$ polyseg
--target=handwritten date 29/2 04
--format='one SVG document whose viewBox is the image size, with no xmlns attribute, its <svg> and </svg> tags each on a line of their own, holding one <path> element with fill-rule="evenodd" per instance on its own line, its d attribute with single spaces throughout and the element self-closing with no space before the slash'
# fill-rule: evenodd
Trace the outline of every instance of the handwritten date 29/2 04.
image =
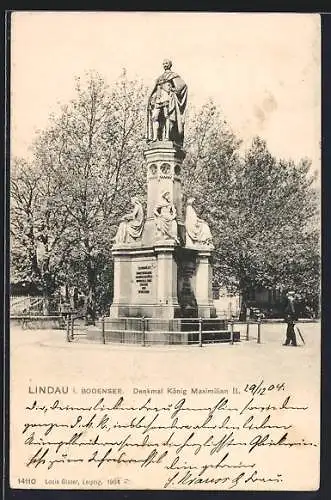
<svg viewBox="0 0 331 500">
<path fill-rule="evenodd" d="M 247 384 L 244 388 L 244 392 L 248 392 L 252 394 L 253 396 L 257 396 L 257 395 L 261 396 L 271 392 L 276 392 L 285 391 L 285 382 L 278 383 L 274 384 L 265 384 L 263 379 L 257 384 L 255 383 L 251 384 Z"/>
</svg>

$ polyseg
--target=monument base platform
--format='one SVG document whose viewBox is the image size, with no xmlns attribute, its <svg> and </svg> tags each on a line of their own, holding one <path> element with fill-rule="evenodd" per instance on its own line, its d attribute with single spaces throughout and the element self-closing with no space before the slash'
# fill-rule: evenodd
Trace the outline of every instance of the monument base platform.
<svg viewBox="0 0 331 500">
<path fill-rule="evenodd" d="M 91 340 L 107 343 L 134 344 L 147 345 L 173 345 L 181 344 L 185 345 L 230 342 L 236 342 L 240 341 L 240 332 L 233 332 L 233 340 L 226 320 L 218 319 L 191 320 L 182 318 L 175 319 L 137 318 L 110 318 L 97 322 L 94 328 L 88 331 L 87 338 Z"/>
<path fill-rule="evenodd" d="M 158 345 L 199 345 L 199 338 L 198 334 L 190 334 L 185 337 L 179 334 L 171 334 L 164 332 L 159 333 L 150 332 L 146 332 L 145 338 L 144 340 L 136 334 L 126 331 L 108 331 L 105 335 L 105 343 L 123 344 Z M 221 343 L 231 343 L 231 336 L 230 331 L 226 330 L 206 336 L 203 339 L 202 344 Z M 103 342 L 103 338 L 100 332 L 90 332 L 87 338 L 94 341 Z M 240 332 L 234 332 L 233 338 L 233 342 L 240 342 Z"/>
<path fill-rule="evenodd" d="M 210 251 L 203 249 L 184 248 L 175 244 L 173 240 L 157 241 L 152 247 L 138 246 L 113 247 L 114 269 L 114 295 L 113 302 L 110 308 L 110 317 L 114 319 L 124 317 L 142 317 L 168 319 L 181 318 L 216 318 L 216 312 L 212 298 L 212 281 L 210 259 Z"/>
</svg>

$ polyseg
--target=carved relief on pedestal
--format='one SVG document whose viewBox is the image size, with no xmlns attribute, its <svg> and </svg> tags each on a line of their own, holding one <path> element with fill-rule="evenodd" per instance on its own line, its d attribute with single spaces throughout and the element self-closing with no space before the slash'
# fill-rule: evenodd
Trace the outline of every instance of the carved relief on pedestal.
<svg viewBox="0 0 331 500">
<path fill-rule="evenodd" d="M 163 163 L 160 165 L 159 172 L 159 178 L 162 179 L 171 179 L 172 177 L 172 169 L 169 163 Z"/>
<path fill-rule="evenodd" d="M 170 179 L 174 180 L 175 178 L 180 181 L 180 165 L 174 165 L 170 163 L 161 161 L 148 165 L 147 171 L 149 180 L 154 179 L 160 180 L 161 179 Z"/>
<path fill-rule="evenodd" d="M 177 212 L 175 207 L 170 199 L 170 193 L 167 191 L 162 194 L 160 202 L 155 206 L 154 213 L 155 222 L 156 230 L 156 236 L 158 240 L 173 240 L 179 245 L 177 219 Z"/>
<path fill-rule="evenodd" d="M 143 207 L 140 201 L 137 197 L 131 198 L 131 203 L 133 206 L 133 210 L 129 213 L 123 216 L 122 218 L 115 237 L 114 240 L 115 245 L 132 243 L 136 240 L 141 238 L 143 230 L 145 219 Z"/>
<path fill-rule="evenodd" d="M 192 205 L 196 198 L 191 197 L 187 199 L 186 216 L 185 220 L 186 236 L 186 246 L 191 247 L 201 247 L 201 246 L 212 249 L 213 248 L 212 237 L 208 223 L 198 217 L 196 212 Z"/>
<path fill-rule="evenodd" d="M 149 179 L 156 178 L 158 177 L 158 166 L 154 163 L 150 165 L 149 164 L 148 171 L 148 175 Z"/>
<path fill-rule="evenodd" d="M 178 164 L 177 163 L 174 167 L 174 177 L 179 180 L 180 180 L 181 170 L 181 166 Z"/>
</svg>

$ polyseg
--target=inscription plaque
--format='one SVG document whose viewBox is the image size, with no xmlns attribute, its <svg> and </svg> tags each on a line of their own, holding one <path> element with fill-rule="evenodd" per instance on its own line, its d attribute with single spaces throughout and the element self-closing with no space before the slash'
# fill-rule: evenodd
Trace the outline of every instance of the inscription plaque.
<svg viewBox="0 0 331 500">
<path fill-rule="evenodd" d="M 138 290 L 138 294 L 150 294 L 151 292 L 151 286 L 153 273 L 152 271 L 152 267 L 149 265 L 145 265 L 141 266 L 138 266 L 136 273 L 135 281 L 137 285 Z"/>
</svg>

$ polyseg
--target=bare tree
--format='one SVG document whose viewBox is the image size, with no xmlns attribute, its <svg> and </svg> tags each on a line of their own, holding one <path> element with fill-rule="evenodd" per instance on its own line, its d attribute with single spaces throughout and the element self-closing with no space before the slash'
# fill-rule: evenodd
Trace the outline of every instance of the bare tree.
<svg viewBox="0 0 331 500">
<path fill-rule="evenodd" d="M 114 236 L 118 220 L 132 193 L 143 193 L 141 151 L 144 127 L 143 104 L 146 90 L 138 82 L 128 80 L 125 71 L 110 90 L 101 76 L 94 73 L 87 74 L 83 80 L 76 78 L 76 97 L 68 104 L 62 107 L 60 115 L 51 117 L 51 126 L 41 134 L 35 144 L 35 163 L 37 170 L 45 169 L 57 179 L 60 187 L 58 193 L 61 205 L 68 217 L 71 247 L 70 255 L 65 266 L 67 278 L 76 281 L 76 285 L 83 288 L 87 297 L 91 316 L 95 317 L 95 293 L 97 284 L 99 263 L 104 260 L 105 255 L 110 258 L 111 241 Z"/>
<path fill-rule="evenodd" d="M 58 284 L 59 272 L 67 257 L 70 247 L 70 242 L 67 236 L 69 220 L 68 214 L 62 204 L 59 195 L 62 181 L 46 168 L 38 168 L 22 160 L 14 159 L 11 174 L 11 281 L 23 283 L 28 285 L 32 283 L 39 288 L 43 296 L 43 308 L 45 314 L 49 313 L 50 304 L 49 299 L 54 292 Z"/>
</svg>

